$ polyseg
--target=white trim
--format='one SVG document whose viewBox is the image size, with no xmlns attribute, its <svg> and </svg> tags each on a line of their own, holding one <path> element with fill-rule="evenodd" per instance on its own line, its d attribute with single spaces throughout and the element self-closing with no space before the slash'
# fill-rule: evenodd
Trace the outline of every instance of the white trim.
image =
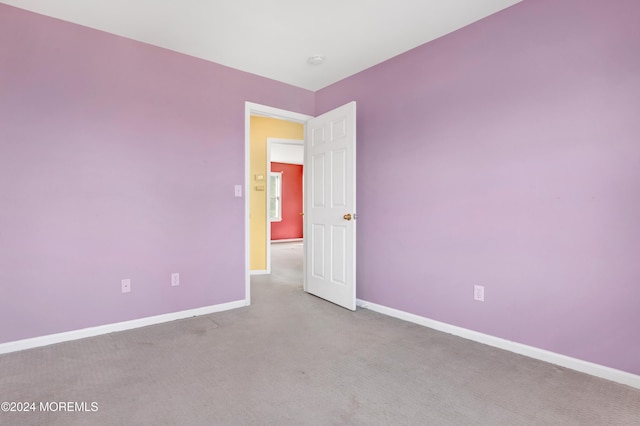
<svg viewBox="0 0 640 426">
<path fill-rule="evenodd" d="M 269 158 L 271 149 L 270 144 L 268 144 L 267 163 L 267 174 L 268 178 L 267 183 L 267 189 L 266 193 L 267 197 L 267 201 L 266 210 L 267 214 L 266 221 L 267 222 L 266 226 L 267 234 L 266 241 L 267 263 L 267 270 L 271 268 L 269 243 L 271 240 L 271 223 L 276 222 L 281 222 L 283 209 L 282 198 L 282 180 L 283 172 L 274 172 L 270 171 L 271 166 Z M 280 206 L 279 217 L 274 219 L 270 217 L 270 203 L 272 194 L 271 193 L 271 177 L 275 175 L 279 176 L 280 198 Z"/>
<path fill-rule="evenodd" d="M 298 139 L 275 138 L 268 137 L 268 141 L 275 143 L 286 145 L 304 145 L 304 140 Z M 294 163 L 297 164 L 303 164 L 301 163 Z"/>
<path fill-rule="evenodd" d="M 268 150 L 268 154 L 267 161 L 268 165 L 273 161 L 271 151 L 272 147 L 271 144 L 274 144 L 284 146 L 302 146 L 304 151 L 304 139 L 291 139 L 275 138 L 267 137 Z M 300 161 L 282 161 L 282 163 L 291 164 L 304 165 L 304 152 L 303 157 Z M 269 167 L 267 170 L 270 171 Z"/>
<path fill-rule="evenodd" d="M 250 119 L 251 115 L 255 115 L 281 119 L 305 124 L 305 135 L 306 133 L 306 122 L 313 117 L 308 115 L 289 111 L 246 101 L 245 104 L 245 168 L 244 172 L 245 190 L 245 302 L 247 306 L 251 304 L 250 287 L 250 278 L 251 274 L 250 265 L 250 191 L 250 155 L 251 151 L 250 138 Z"/>
<path fill-rule="evenodd" d="M 270 270 L 266 269 L 268 270 L 252 270 L 250 271 L 250 275 L 267 275 L 271 273 Z"/>
<path fill-rule="evenodd" d="M 452 325 L 388 307 L 357 299 L 357 306 L 363 308 L 450 334 L 522 355 L 554 364 L 591 375 L 640 389 L 640 376 L 630 373 L 556 353 L 508 340 Z"/>
<path fill-rule="evenodd" d="M 246 302 L 242 300 L 187 310 L 110 324 L 48 335 L 4 343 L 0 344 L 0 354 L 8 353 L 75 340 L 116 332 L 129 330 L 152 325 L 198 316 L 239 308 L 246 306 Z"/>
<path fill-rule="evenodd" d="M 269 178 L 267 193 L 268 200 L 267 211 L 269 212 L 270 208 L 271 190 L 270 192 L 271 184 L 271 179 L 273 176 L 277 176 L 279 181 L 279 185 L 280 193 L 280 202 L 282 199 L 282 180 L 283 172 L 276 172 L 268 171 L 267 174 Z M 268 221 L 268 225 L 274 222 L 282 222 L 282 205 L 281 203 L 279 214 L 277 218 L 273 218 L 269 217 Z M 271 240 L 271 228 L 269 225 L 269 230 L 268 235 L 267 242 Z M 270 214 L 267 215 L 270 216 Z"/>
<path fill-rule="evenodd" d="M 304 239 L 302 238 L 296 238 L 292 239 L 287 239 L 271 240 L 271 244 L 288 243 L 294 242 L 298 242 L 303 243 Z"/>
</svg>

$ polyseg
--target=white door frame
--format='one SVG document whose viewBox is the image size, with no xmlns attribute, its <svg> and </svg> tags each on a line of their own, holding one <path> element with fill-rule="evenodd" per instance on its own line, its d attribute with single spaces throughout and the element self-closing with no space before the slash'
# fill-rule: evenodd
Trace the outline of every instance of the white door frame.
<svg viewBox="0 0 640 426">
<path fill-rule="evenodd" d="M 254 115 L 280 119 L 300 123 L 304 125 L 306 135 L 306 122 L 313 117 L 308 115 L 285 110 L 255 103 L 249 102 L 245 102 L 245 161 L 244 178 L 245 216 L 245 303 L 247 306 L 251 304 L 250 287 L 250 246 L 251 242 L 250 227 L 250 173 L 250 156 L 251 152 L 250 133 L 250 117 Z"/>
<path fill-rule="evenodd" d="M 271 195 L 270 181 L 271 165 L 271 151 L 274 145 L 301 145 L 304 149 L 304 140 L 292 139 L 275 138 L 267 137 L 266 176 L 266 200 L 267 204 L 266 213 L 267 211 L 266 220 L 266 268 L 267 274 L 271 274 L 271 222 L 269 216 L 269 203 Z M 304 153 L 301 163 L 304 168 Z M 303 201 L 304 199 L 304 188 L 303 190 Z M 304 229 L 303 231 L 303 242 L 304 240 Z M 304 207 L 304 201 L 303 203 L 303 209 Z"/>
</svg>

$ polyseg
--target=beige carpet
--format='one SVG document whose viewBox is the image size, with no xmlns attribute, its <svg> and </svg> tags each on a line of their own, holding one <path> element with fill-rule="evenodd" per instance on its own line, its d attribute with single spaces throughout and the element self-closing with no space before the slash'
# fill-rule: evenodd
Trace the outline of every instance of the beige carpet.
<svg viewBox="0 0 640 426">
<path fill-rule="evenodd" d="M 273 274 L 252 279 L 253 306 L 246 308 L 0 356 L 0 401 L 31 402 L 84 402 L 86 412 L 61 412 L 59 403 L 57 412 L 0 413 L 0 424 L 5 425 L 581 425 L 640 425 L 640 390 L 585 375 L 364 310 L 350 312 L 302 292 L 300 245 L 292 244 L 273 245 Z"/>
</svg>

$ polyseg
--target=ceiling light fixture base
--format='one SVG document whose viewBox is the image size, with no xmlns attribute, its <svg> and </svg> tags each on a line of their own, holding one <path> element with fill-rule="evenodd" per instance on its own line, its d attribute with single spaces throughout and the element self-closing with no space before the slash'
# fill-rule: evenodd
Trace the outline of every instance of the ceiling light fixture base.
<svg viewBox="0 0 640 426">
<path fill-rule="evenodd" d="M 325 57 L 322 55 L 313 55 L 308 58 L 307 62 L 312 65 L 318 65 L 322 64 L 325 60 Z"/>
</svg>

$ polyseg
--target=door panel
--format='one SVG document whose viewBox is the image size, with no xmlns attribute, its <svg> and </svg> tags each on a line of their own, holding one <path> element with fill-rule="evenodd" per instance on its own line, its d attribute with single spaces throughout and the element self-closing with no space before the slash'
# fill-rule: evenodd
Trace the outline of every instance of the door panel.
<svg viewBox="0 0 640 426">
<path fill-rule="evenodd" d="M 305 273 L 305 287 L 308 292 L 349 309 L 355 310 L 355 239 L 356 225 L 355 221 L 356 199 L 355 185 L 356 111 L 355 101 L 310 120 L 307 124 L 307 137 L 306 164 L 312 165 L 305 178 L 307 205 L 305 211 L 305 223 L 307 227 L 308 247 L 305 260 L 308 267 Z"/>
<path fill-rule="evenodd" d="M 331 163 L 332 176 L 331 183 L 332 205 L 334 207 L 347 207 L 346 196 L 347 192 L 346 187 L 346 150 L 337 150 L 331 153 Z"/>
<path fill-rule="evenodd" d="M 313 265 L 312 272 L 313 277 L 321 280 L 325 278 L 325 265 L 324 258 L 325 250 L 324 252 L 325 242 L 325 228 L 322 226 L 314 225 L 310 240 L 308 243 L 311 247 L 312 265 Z"/>
<path fill-rule="evenodd" d="M 339 285 L 346 285 L 346 277 L 345 262 L 341 260 L 345 258 L 346 250 L 347 230 L 345 226 L 332 226 L 332 259 L 331 266 L 332 264 L 331 278 L 332 282 Z"/>
<path fill-rule="evenodd" d="M 321 153 L 313 156 L 312 167 L 313 190 L 311 194 L 313 201 L 313 207 L 324 207 L 325 205 L 325 166 L 325 154 Z"/>
</svg>

